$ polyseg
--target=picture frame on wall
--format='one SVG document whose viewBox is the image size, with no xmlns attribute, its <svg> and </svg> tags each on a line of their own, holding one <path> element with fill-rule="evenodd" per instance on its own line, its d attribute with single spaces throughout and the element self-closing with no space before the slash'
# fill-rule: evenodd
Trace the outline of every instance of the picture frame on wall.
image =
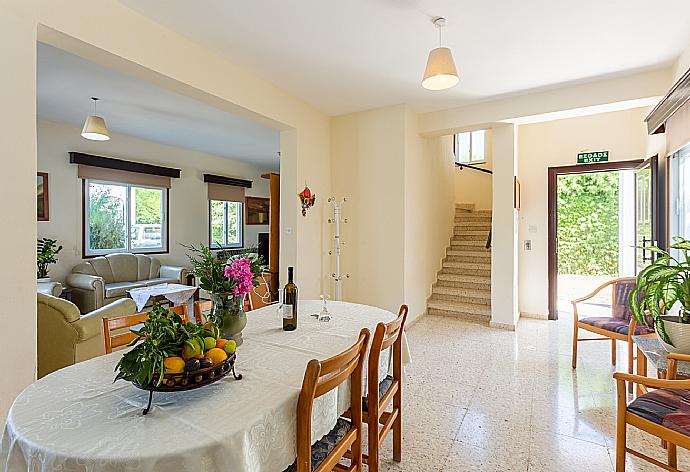
<svg viewBox="0 0 690 472">
<path fill-rule="evenodd" d="M 42 172 L 37 172 L 37 221 L 49 221 L 49 194 L 48 173 Z"/>
<path fill-rule="evenodd" d="M 246 216 L 245 219 L 245 225 L 269 225 L 269 217 L 270 199 L 261 197 L 245 197 Z"/>
</svg>

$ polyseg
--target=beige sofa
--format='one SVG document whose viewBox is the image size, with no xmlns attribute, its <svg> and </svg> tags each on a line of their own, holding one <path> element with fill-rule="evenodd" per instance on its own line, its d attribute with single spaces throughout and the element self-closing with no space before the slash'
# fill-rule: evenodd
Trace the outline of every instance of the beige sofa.
<svg viewBox="0 0 690 472">
<path fill-rule="evenodd" d="M 119 253 L 89 259 L 74 267 L 71 274 L 66 277 L 66 284 L 73 288 L 72 299 L 82 312 L 89 312 L 127 296 L 127 290 L 164 283 L 178 283 L 185 284 L 188 273 L 187 268 L 161 265 L 159 261 L 151 256 L 135 254 Z"/>
<path fill-rule="evenodd" d="M 119 300 L 100 309 L 82 316 L 77 306 L 66 300 L 41 293 L 37 293 L 37 353 L 38 357 L 37 368 L 39 378 L 61 368 L 104 354 L 104 345 L 101 334 L 102 318 L 109 318 L 128 315 L 136 312 L 136 306 L 133 300 L 125 299 Z"/>
</svg>

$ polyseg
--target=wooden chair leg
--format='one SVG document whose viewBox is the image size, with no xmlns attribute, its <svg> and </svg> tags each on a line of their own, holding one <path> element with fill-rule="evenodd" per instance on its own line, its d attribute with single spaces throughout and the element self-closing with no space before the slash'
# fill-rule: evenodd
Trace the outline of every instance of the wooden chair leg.
<svg viewBox="0 0 690 472">
<path fill-rule="evenodd" d="M 611 352 L 611 356 L 612 364 L 615 365 L 616 365 L 616 356 L 617 352 L 616 345 L 616 339 L 612 339 Z"/>
<path fill-rule="evenodd" d="M 368 470 L 371 472 L 378 472 L 379 468 L 379 450 L 378 443 L 379 433 L 378 422 L 370 412 L 370 420 L 367 434 L 368 438 L 368 449 L 367 460 Z M 373 421 L 371 419 L 374 418 Z"/>
<path fill-rule="evenodd" d="M 578 326 L 576 322 L 574 325 L 573 332 L 573 336 L 572 357 L 572 368 L 575 369 L 577 368 L 577 355 L 578 333 Z"/>
<path fill-rule="evenodd" d="M 615 449 L 616 463 L 615 472 L 625 472 L 626 446 L 626 415 L 627 407 L 626 388 L 623 381 L 617 380 L 617 405 L 616 428 L 616 436 Z"/>
<path fill-rule="evenodd" d="M 398 413 L 397 418 L 392 427 L 393 431 L 393 460 L 397 462 L 401 462 L 402 434 L 402 393 L 399 389 L 394 398 L 394 409 L 397 409 Z"/>
<path fill-rule="evenodd" d="M 676 445 L 671 443 L 668 443 L 667 455 L 668 457 L 668 464 L 670 467 L 677 468 L 677 454 Z"/>
<path fill-rule="evenodd" d="M 627 346 L 628 350 L 628 373 L 632 375 L 634 372 L 634 353 L 632 340 L 628 340 Z M 632 382 L 628 382 L 628 392 L 632 394 L 634 386 Z M 642 374 L 637 373 L 641 376 Z"/>
</svg>

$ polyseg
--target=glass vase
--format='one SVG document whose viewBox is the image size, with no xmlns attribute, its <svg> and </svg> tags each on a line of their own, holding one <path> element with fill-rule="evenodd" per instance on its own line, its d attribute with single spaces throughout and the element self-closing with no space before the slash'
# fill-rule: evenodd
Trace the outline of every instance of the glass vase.
<svg viewBox="0 0 690 472">
<path fill-rule="evenodd" d="M 231 294 L 225 293 L 219 294 L 215 293 L 211 294 L 213 305 L 210 318 L 216 325 L 220 329 L 221 337 L 235 340 L 238 347 L 243 343 L 242 332 L 247 323 L 246 314 L 243 308 L 244 296 L 240 297 L 236 297 Z"/>
</svg>

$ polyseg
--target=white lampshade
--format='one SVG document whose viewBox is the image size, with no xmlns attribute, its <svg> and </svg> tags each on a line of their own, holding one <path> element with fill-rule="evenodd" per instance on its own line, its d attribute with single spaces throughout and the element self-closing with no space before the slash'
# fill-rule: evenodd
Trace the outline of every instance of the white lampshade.
<svg viewBox="0 0 690 472">
<path fill-rule="evenodd" d="M 459 79 L 450 48 L 444 47 L 439 47 L 430 51 L 422 83 L 423 88 L 430 90 L 443 90 L 448 89 L 456 85 L 459 81 Z"/>
<path fill-rule="evenodd" d="M 101 116 L 92 115 L 87 117 L 83 129 L 80 135 L 86 139 L 100 141 L 104 141 L 111 140 L 106 126 L 105 121 Z"/>
</svg>

